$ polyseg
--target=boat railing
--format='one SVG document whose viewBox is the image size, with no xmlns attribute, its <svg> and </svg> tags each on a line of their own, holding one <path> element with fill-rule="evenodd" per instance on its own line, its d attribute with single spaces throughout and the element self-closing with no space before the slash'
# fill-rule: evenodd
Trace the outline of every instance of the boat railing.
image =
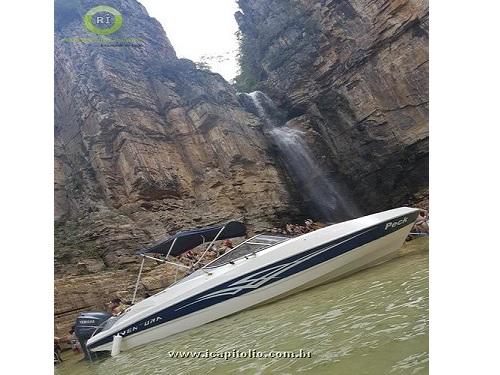
<svg viewBox="0 0 500 375">
<path fill-rule="evenodd" d="M 257 234 L 241 243 L 229 251 L 215 259 L 203 267 L 203 269 L 211 269 L 229 263 L 231 263 L 238 259 L 254 255 L 261 251 L 285 241 L 289 240 L 292 237 L 261 234 Z"/>
</svg>

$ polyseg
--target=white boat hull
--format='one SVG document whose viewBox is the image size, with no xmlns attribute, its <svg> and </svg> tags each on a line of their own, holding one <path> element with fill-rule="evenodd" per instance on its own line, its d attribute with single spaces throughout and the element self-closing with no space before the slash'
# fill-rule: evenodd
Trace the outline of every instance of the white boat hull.
<svg viewBox="0 0 500 375">
<path fill-rule="evenodd" d="M 244 261 L 245 263 L 233 265 L 231 270 L 216 274 L 221 270 L 217 269 L 210 275 L 203 275 L 203 283 L 198 285 L 194 280 L 185 283 L 197 284 L 194 288 L 184 294 L 179 289 L 179 294 L 175 295 L 173 286 L 171 295 L 167 294 L 163 298 L 170 299 L 170 305 L 181 304 L 185 301 L 191 301 L 201 285 L 205 285 L 207 290 L 215 292 L 203 295 L 172 311 L 178 313 L 186 308 L 192 308 L 198 304 L 205 304 L 216 298 L 227 298 L 229 294 L 245 293 L 199 309 L 170 321 L 160 322 L 149 329 L 144 327 L 133 330 L 134 314 L 136 321 L 151 313 L 154 307 L 134 313 L 122 323 L 123 330 L 119 332 L 120 326 L 108 330 L 123 335 L 121 350 L 126 350 L 158 340 L 213 321 L 257 305 L 266 303 L 333 280 L 380 262 L 388 258 L 399 249 L 413 226 L 416 210 L 405 208 L 390 211 L 402 210 L 386 217 L 382 216 L 378 223 L 378 232 L 384 228 L 392 232 L 361 245 L 275 281 L 279 276 L 318 257 L 325 256 L 330 252 L 371 235 L 374 225 L 368 226 L 368 229 L 329 246 L 317 246 L 315 252 L 303 256 L 298 249 L 295 253 L 295 259 L 284 263 L 283 254 L 294 255 L 294 243 L 297 249 L 308 241 L 312 243 L 305 248 L 310 251 L 311 247 L 327 240 L 335 231 L 324 228 L 311 234 L 323 231 L 320 236 L 300 236 L 304 242 L 296 241 L 287 241 L 266 253 Z M 111 332 L 104 331 L 89 340 L 88 347 L 93 351 L 111 351 L 112 342 L 109 338 Z M 239 273 L 245 275 L 248 269 L 259 269 L 258 262 L 266 264 L 267 270 L 254 273 L 235 282 L 230 280 Z M 406 215 L 408 219 L 395 228 L 390 226 L 392 217 L 400 217 Z M 215 279 L 223 283 L 228 280 L 223 288 L 212 288 Z M 363 224 L 363 219 L 375 216 L 371 215 L 366 217 L 349 221 Z M 156 310 L 163 309 L 165 305 L 159 302 Z M 124 328 L 132 325 L 132 331 L 128 333 Z M 189 289 L 187 285 L 178 285 L 177 289 L 184 288 Z M 350 226 L 343 225 L 344 230 Z M 288 248 L 282 245 L 289 243 Z M 365 220 L 369 225 L 371 220 Z M 345 223 L 335 225 L 340 226 Z"/>
</svg>

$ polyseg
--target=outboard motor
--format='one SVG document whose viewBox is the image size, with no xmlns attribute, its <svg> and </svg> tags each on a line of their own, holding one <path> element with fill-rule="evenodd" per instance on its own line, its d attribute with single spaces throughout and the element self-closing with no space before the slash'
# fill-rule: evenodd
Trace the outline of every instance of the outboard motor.
<svg viewBox="0 0 500 375">
<path fill-rule="evenodd" d="M 85 359 L 92 359 L 91 353 L 86 346 L 87 340 L 95 334 L 101 331 L 103 327 L 105 322 L 113 315 L 106 312 L 84 312 L 79 314 L 76 320 L 75 329 L 75 333 L 85 354 Z M 95 353 L 92 353 L 94 356 L 95 358 Z"/>
</svg>

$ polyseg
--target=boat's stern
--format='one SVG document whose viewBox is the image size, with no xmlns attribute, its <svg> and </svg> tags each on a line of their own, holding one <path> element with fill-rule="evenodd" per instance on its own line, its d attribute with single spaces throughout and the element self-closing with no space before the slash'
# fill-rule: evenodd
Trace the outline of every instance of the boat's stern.
<svg viewBox="0 0 500 375">
<path fill-rule="evenodd" d="M 87 342 L 92 336 L 101 331 L 106 323 L 113 316 L 109 313 L 105 312 L 84 312 L 79 314 L 76 320 L 75 327 L 75 333 L 84 352 L 86 359 L 90 359 L 90 352 L 87 348 Z"/>
</svg>

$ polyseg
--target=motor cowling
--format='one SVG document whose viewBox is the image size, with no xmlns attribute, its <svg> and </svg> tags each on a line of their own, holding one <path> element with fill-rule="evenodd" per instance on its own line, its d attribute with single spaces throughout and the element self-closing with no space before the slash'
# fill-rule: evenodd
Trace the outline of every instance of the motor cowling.
<svg viewBox="0 0 500 375">
<path fill-rule="evenodd" d="M 75 330 L 75 334 L 77 337 L 84 352 L 86 358 L 91 359 L 90 355 L 91 353 L 87 350 L 86 345 L 87 340 L 95 334 L 101 331 L 105 322 L 113 315 L 107 312 L 84 312 L 80 313 L 76 319 Z"/>
</svg>

